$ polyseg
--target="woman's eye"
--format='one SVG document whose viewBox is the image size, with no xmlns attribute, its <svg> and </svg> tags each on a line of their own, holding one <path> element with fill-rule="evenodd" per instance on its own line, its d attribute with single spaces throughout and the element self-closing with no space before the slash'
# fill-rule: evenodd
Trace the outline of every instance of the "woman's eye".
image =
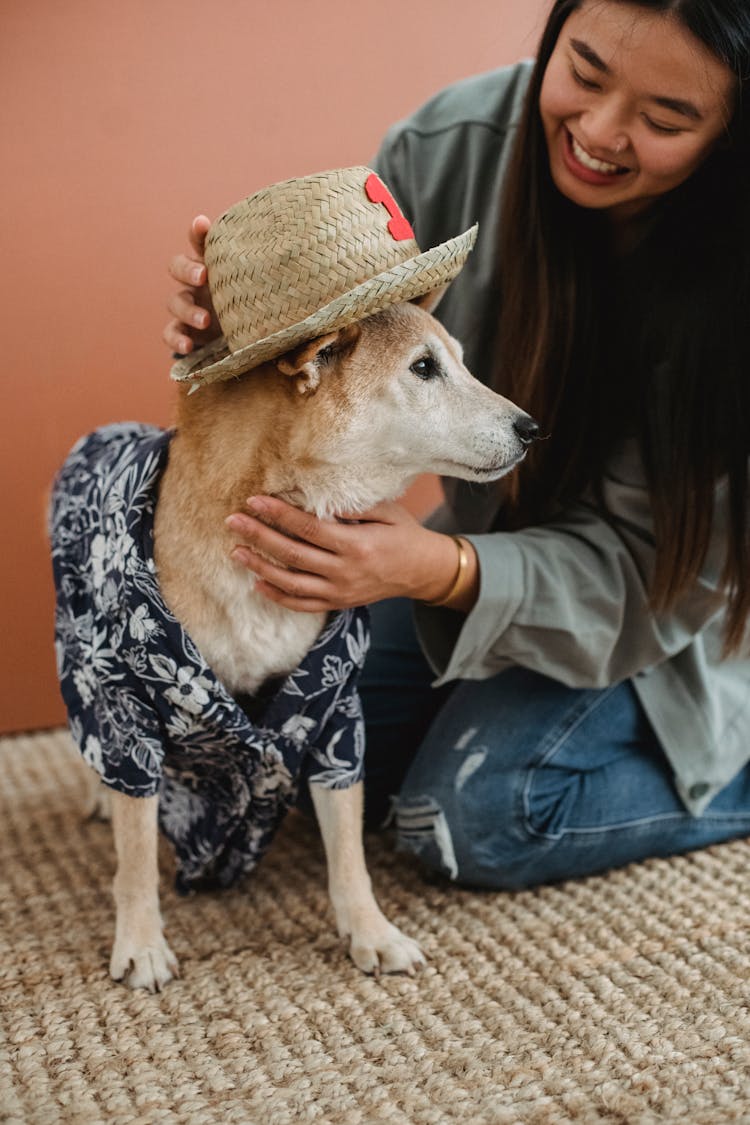
<svg viewBox="0 0 750 1125">
<path fill-rule="evenodd" d="M 579 72 L 575 66 L 571 66 L 571 72 L 574 79 L 582 88 L 589 90 L 596 90 L 601 88 L 598 83 L 592 80 L 587 79 L 584 75 Z"/>
<path fill-rule="evenodd" d="M 424 380 L 428 380 L 437 376 L 440 372 L 438 365 L 432 357 L 427 356 L 419 359 L 410 365 L 410 370 L 420 378 Z"/>
<path fill-rule="evenodd" d="M 649 127 L 655 132 L 666 135 L 677 135 L 683 131 L 681 128 L 661 125 L 651 119 L 646 115 L 644 115 L 644 119 Z"/>
</svg>

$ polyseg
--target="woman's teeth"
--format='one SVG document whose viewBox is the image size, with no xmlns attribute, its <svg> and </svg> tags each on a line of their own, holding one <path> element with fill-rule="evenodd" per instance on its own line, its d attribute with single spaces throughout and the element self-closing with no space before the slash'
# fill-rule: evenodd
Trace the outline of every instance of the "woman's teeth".
<svg viewBox="0 0 750 1125">
<path fill-rule="evenodd" d="M 571 145 L 574 156 L 584 167 L 602 174 L 614 174 L 625 170 L 621 166 L 596 159 L 586 152 L 571 134 Z"/>
</svg>

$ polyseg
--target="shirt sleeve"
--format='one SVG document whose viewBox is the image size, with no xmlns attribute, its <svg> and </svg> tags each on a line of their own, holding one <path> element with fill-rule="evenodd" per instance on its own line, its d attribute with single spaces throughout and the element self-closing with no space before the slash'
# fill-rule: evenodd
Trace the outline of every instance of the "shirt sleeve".
<svg viewBox="0 0 750 1125">
<path fill-rule="evenodd" d="M 341 611 L 332 621 L 318 646 L 323 650 L 321 677 L 324 684 L 328 684 L 334 696 L 326 711 L 322 724 L 310 742 L 304 765 L 304 774 L 308 782 L 332 789 L 348 788 L 361 780 L 364 773 L 364 756 L 365 740 L 363 715 L 357 683 L 370 644 L 369 613 L 365 607 Z M 326 637 L 330 642 L 330 652 L 325 643 Z"/>
<path fill-rule="evenodd" d="M 574 687 L 602 688 L 651 669 L 683 650 L 710 621 L 725 611 L 726 599 L 720 584 L 726 540 L 726 485 L 717 486 L 712 540 L 699 580 L 669 613 L 655 613 L 648 602 L 655 555 L 653 528 L 647 490 L 632 449 L 629 461 L 612 468 L 604 480 L 604 512 L 592 502 L 579 502 L 555 522 L 520 531 L 468 536 L 478 552 L 481 592 L 469 615 L 419 605 L 416 611 L 419 636 L 440 683 L 460 678 L 481 680 L 517 663 Z"/>
<path fill-rule="evenodd" d="M 310 746 L 304 765 L 304 776 L 308 782 L 325 788 L 338 789 L 348 788 L 363 779 L 364 773 L 364 749 L 365 743 L 364 724 L 358 692 L 352 690 L 341 697 L 326 723 L 316 743 Z"/>
</svg>

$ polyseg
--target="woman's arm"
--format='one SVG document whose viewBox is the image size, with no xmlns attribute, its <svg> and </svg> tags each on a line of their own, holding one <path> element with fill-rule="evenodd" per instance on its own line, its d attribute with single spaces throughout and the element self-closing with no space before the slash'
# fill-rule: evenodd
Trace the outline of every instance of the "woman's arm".
<svg viewBox="0 0 750 1125">
<path fill-rule="evenodd" d="M 726 490 L 721 481 L 716 488 L 712 541 L 700 575 L 690 592 L 668 611 L 657 614 L 649 602 L 649 588 L 655 560 L 655 545 L 648 493 L 635 450 L 627 458 L 614 461 L 604 483 L 605 514 L 592 502 L 581 502 L 549 524 L 516 532 L 471 536 L 479 561 L 481 585 L 474 609 L 459 625 L 446 623 L 443 611 L 417 606 L 418 631 L 427 655 L 441 679 L 486 678 L 516 663 L 574 687 L 603 688 L 652 669 L 690 646 L 697 635 L 723 615 L 727 601 L 721 578 L 726 546 L 727 509 Z"/>
</svg>

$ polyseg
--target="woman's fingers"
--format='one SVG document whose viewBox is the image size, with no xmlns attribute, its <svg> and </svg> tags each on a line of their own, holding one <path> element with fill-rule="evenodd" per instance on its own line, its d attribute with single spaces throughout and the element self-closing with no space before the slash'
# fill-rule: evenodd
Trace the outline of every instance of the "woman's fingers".
<svg viewBox="0 0 750 1125">
<path fill-rule="evenodd" d="M 202 214 L 195 217 L 192 222 L 189 233 L 189 240 L 192 247 L 195 252 L 202 262 L 204 255 L 205 239 L 210 226 L 210 219 L 205 215 Z"/>
<path fill-rule="evenodd" d="M 206 267 L 202 260 L 183 254 L 179 254 L 171 259 L 169 266 L 169 273 L 173 279 L 184 286 L 199 287 L 206 283 Z"/>
<path fill-rule="evenodd" d="M 192 339 L 188 336 L 184 334 L 184 324 L 178 320 L 171 320 L 164 328 L 161 337 L 171 352 L 180 355 L 187 355 L 193 350 L 194 344 Z"/>
<path fill-rule="evenodd" d="M 226 519 L 226 525 L 255 550 L 269 556 L 287 570 L 325 576 L 330 568 L 334 557 L 327 551 L 301 538 L 292 538 L 262 521 L 240 513 L 236 513 Z M 257 570 L 253 557 L 253 569 Z"/>
<path fill-rule="evenodd" d="M 193 304 L 188 307 L 184 307 L 165 326 L 161 336 L 173 353 L 189 354 L 195 346 L 200 346 L 212 340 L 221 332 L 215 319 L 209 311 L 197 305 Z M 169 311 L 174 312 L 179 304 L 171 299 L 168 305 Z"/>
<path fill-rule="evenodd" d="M 168 310 L 176 320 L 184 324 L 189 325 L 200 330 L 208 328 L 211 319 L 209 311 L 195 302 L 196 292 L 187 288 L 171 295 L 167 304 Z"/>
<path fill-rule="evenodd" d="M 260 580 L 256 582 L 256 590 L 264 596 L 275 603 L 298 612 L 315 613 L 327 613 L 343 607 L 321 600 L 306 598 L 293 598 L 264 581 Z"/>
<path fill-rule="evenodd" d="M 268 528 L 275 529 L 283 535 L 321 548 L 325 551 L 335 551 L 339 542 L 338 529 L 340 525 L 334 520 L 321 520 L 313 514 L 295 507 L 276 497 L 262 496 L 250 498 L 246 503 L 251 516 L 255 518 Z"/>
<path fill-rule="evenodd" d="M 168 301 L 168 309 L 172 317 L 163 330 L 162 338 L 173 353 L 189 354 L 196 345 L 204 344 L 219 335 L 220 329 L 212 306 L 210 294 L 206 285 L 207 273 L 204 257 L 205 238 L 211 221 L 203 214 L 193 219 L 189 232 L 190 253 L 176 255 L 169 264 L 169 272 L 172 278 L 185 288 L 171 295 Z"/>
<path fill-rule="evenodd" d="M 258 581 L 258 589 L 278 603 L 303 611 L 318 611 L 332 608 L 327 596 L 328 584 L 325 579 L 313 574 L 300 572 L 288 569 L 246 547 L 238 546 L 231 553 L 235 560 L 253 571 Z"/>
</svg>

